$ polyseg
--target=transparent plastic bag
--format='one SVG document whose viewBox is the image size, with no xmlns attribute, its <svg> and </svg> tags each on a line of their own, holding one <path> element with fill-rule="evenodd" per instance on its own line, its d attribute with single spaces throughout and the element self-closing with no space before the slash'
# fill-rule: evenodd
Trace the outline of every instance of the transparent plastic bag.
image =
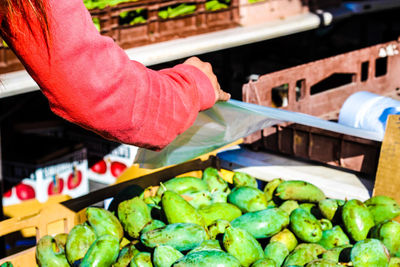
<svg viewBox="0 0 400 267">
<path fill-rule="evenodd" d="M 193 125 L 186 131 L 180 135 L 170 144 L 160 152 L 156 152 L 140 148 L 136 156 L 135 162 L 146 168 L 157 168 L 181 163 L 213 151 L 238 140 L 262 129 L 287 121 L 293 122 L 346 134 L 357 136 L 363 138 L 380 141 L 381 137 L 375 133 L 338 124 L 338 123 L 327 121 L 305 114 L 299 113 L 247 103 L 235 100 L 231 100 L 227 102 L 219 102 L 210 109 L 199 113 Z"/>
</svg>

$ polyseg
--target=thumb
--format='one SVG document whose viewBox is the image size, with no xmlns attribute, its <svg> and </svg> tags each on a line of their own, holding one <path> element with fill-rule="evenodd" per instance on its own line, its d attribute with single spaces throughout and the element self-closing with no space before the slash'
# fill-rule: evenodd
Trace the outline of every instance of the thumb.
<svg viewBox="0 0 400 267">
<path fill-rule="evenodd" d="M 221 90 L 220 89 L 218 93 L 218 97 L 217 101 L 228 101 L 231 97 L 231 95 L 230 94 L 225 92 Z"/>
</svg>

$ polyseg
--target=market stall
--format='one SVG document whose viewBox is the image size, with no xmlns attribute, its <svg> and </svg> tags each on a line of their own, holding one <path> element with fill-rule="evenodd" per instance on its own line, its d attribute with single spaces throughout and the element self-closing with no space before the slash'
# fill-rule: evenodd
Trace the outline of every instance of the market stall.
<svg viewBox="0 0 400 267">
<path fill-rule="evenodd" d="M 400 255 L 398 239 L 393 237 L 400 237 L 398 183 L 399 134 L 398 115 L 389 116 L 386 133 L 339 124 L 339 115 L 346 100 L 355 93 L 365 91 L 394 99 L 399 99 L 399 41 L 392 40 L 322 59 L 253 75 L 242 83 L 242 103 L 236 99 L 200 114 L 192 129 L 173 142 L 172 146 L 157 155 L 134 147 L 106 141 L 62 124 L 51 118 L 43 123 L 21 121 L 13 125 L 13 131 L 0 135 L 0 183 L 23 175 L 31 180 L 6 191 L 2 203 L 9 218 L 0 222 L 0 234 L 7 242 L 7 257 L 0 259 L 0 265 L 10 262 L 15 266 L 89 266 L 98 260 L 106 266 L 199 266 L 221 264 L 225 266 L 345 266 L 391 266 L 398 263 Z M 112 5 L 85 1 L 100 32 L 111 37 L 124 48 L 129 57 L 148 66 L 161 65 L 190 56 L 211 53 L 316 30 L 322 35 L 330 31 L 335 24 L 363 14 L 377 13 L 400 7 L 399 1 L 260 1 L 249 4 L 242 1 L 117 1 Z M 0 90 L 0 100 L 20 110 L 31 100 L 15 101 L 40 89 L 3 46 L 0 51 L 5 55 L 0 77 L 4 89 Z M 53 141 L 55 146 L 51 153 L 39 147 L 46 142 L 49 148 Z M 10 155 L 26 151 L 24 161 Z M 241 117 L 247 122 L 239 125 L 231 116 Z M 258 17 L 254 10 L 263 10 L 270 15 Z M 0 121 L 13 113 L 12 109 L 0 115 Z M 10 254 L 10 243 L 20 252 Z M 374 255 L 365 252 L 371 245 Z M 240 127 L 235 133 L 228 131 Z"/>
</svg>

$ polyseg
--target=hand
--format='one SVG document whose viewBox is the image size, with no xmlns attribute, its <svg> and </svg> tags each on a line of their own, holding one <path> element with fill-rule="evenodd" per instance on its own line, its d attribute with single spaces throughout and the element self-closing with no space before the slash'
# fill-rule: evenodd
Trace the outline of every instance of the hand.
<svg viewBox="0 0 400 267">
<path fill-rule="evenodd" d="M 202 71 L 210 80 L 214 89 L 216 98 L 215 102 L 220 101 L 225 101 L 229 100 L 231 96 L 230 94 L 225 92 L 221 89 L 216 76 L 213 71 L 210 63 L 201 61 L 199 58 L 195 57 L 188 58 L 190 59 L 185 60 L 184 64 L 188 64 L 196 67 Z"/>
</svg>

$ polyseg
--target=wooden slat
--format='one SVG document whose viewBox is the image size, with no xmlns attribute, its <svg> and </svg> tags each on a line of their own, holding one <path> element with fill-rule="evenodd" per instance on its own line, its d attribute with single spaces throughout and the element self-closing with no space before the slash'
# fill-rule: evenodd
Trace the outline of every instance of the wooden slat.
<svg viewBox="0 0 400 267">
<path fill-rule="evenodd" d="M 400 188 L 400 115 L 390 115 L 387 123 L 386 130 L 384 138 L 381 149 L 380 157 L 376 176 L 375 185 L 373 195 L 384 195 L 389 196 L 396 200 L 400 204 L 400 196 L 399 192 Z M 396 219 L 400 222 L 400 216 Z"/>
</svg>

